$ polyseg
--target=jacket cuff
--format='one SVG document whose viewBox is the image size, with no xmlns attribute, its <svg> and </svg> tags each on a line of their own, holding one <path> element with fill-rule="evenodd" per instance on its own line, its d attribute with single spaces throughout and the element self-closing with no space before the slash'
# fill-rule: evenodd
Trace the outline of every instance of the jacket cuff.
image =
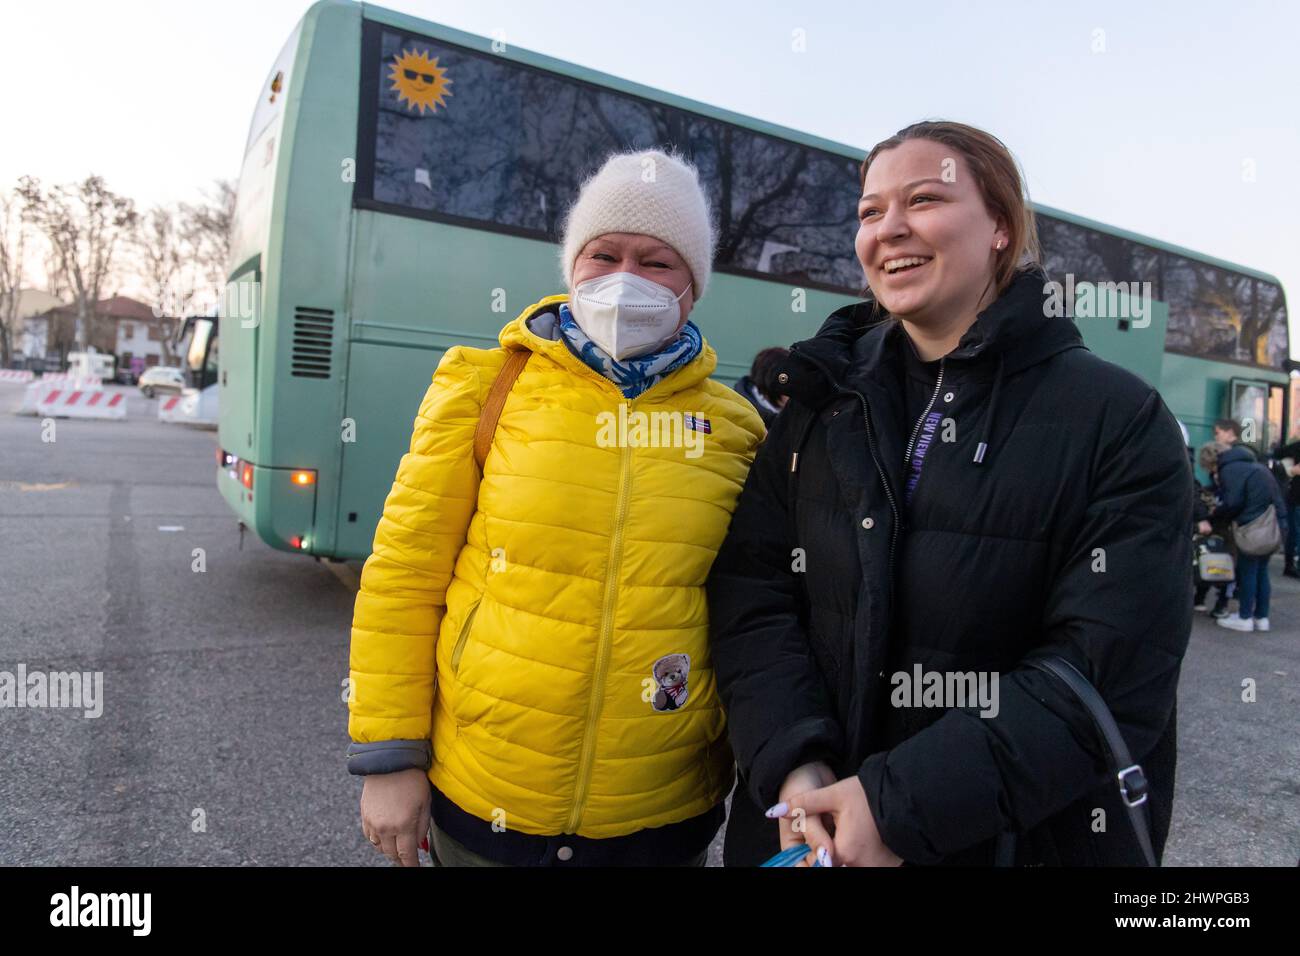
<svg viewBox="0 0 1300 956">
<path fill-rule="evenodd" d="M 927 843 L 924 837 L 914 829 L 899 825 L 899 821 L 915 819 L 907 810 L 889 806 L 887 788 L 889 770 L 887 764 L 889 752 L 882 752 L 871 755 L 859 768 L 858 777 L 862 785 L 881 840 L 889 850 L 910 864 L 933 865 L 941 861 L 943 856 Z M 895 786 L 894 794 L 899 793 Z"/>
<path fill-rule="evenodd" d="M 390 773 L 411 769 L 421 769 L 427 771 L 431 765 L 431 742 L 427 740 L 407 740 L 400 739 L 367 743 L 350 743 L 347 753 L 347 769 L 350 774 L 363 775 Z"/>
<path fill-rule="evenodd" d="M 768 741 L 756 755 L 746 776 L 751 794 L 762 808 L 770 807 L 778 801 L 780 790 L 790 772 L 805 764 L 820 760 L 833 767 L 840 761 L 841 733 L 834 719 L 819 716 L 802 719 Z"/>
</svg>

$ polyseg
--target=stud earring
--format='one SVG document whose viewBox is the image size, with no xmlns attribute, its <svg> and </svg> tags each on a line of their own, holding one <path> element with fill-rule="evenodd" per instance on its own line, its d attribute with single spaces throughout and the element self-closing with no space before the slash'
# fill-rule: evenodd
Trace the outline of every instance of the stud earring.
<svg viewBox="0 0 1300 956">
<path fill-rule="evenodd" d="M 998 240 L 998 241 L 995 247 L 995 251 L 1001 251 L 1004 244 L 1002 240 Z"/>
</svg>

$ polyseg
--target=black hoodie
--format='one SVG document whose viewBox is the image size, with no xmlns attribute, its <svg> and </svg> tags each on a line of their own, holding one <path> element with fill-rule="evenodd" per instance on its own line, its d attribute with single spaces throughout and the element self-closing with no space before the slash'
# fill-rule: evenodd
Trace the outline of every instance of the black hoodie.
<svg viewBox="0 0 1300 956">
<path fill-rule="evenodd" d="M 914 428 L 903 415 L 901 326 L 863 302 L 834 312 L 815 338 L 795 345 L 782 373 L 790 400 L 758 455 L 709 581 L 713 658 L 738 763 L 757 805 L 771 805 L 787 773 L 810 759 L 826 759 L 841 777 L 858 774 L 886 845 L 911 863 L 992 862 L 994 838 L 1005 831 L 1018 833 L 1019 863 L 1135 862 L 1139 857 L 1088 715 L 1068 691 L 1022 661 L 1047 647 L 1071 660 L 1099 689 L 1151 781 L 1151 813 L 1156 845 L 1163 849 L 1172 802 L 1176 681 L 1190 631 L 1189 526 L 1194 485 L 1177 423 L 1151 386 L 1088 352 L 1071 320 L 1047 317 L 1041 273 L 1027 272 L 981 315 L 943 362 L 943 380 L 932 395 L 937 414 L 910 504 L 905 506 L 905 459 Z M 995 705 L 939 706 L 909 686 L 930 676 L 982 680 Z M 1098 832 L 1096 808 L 1106 811 L 1106 830 Z"/>
</svg>

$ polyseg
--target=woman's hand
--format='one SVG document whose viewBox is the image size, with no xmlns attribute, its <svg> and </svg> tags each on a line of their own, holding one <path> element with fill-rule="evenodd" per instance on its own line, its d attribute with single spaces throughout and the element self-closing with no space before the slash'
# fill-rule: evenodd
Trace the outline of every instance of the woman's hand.
<svg viewBox="0 0 1300 956">
<path fill-rule="evenodd" d="M 834 831 L 829 860 L 819 854 L 822 865 L 865 866 L 899 866 L 903 860 L 885 846 L 880 836 L 860 779 L 855 775 L 818 789 L 794 794 L 773 810 L 785 808 L 785 816 L 803 815 L 808 821 L 829 819 Z"/>
<path fill-rule="evenodd" d="M 777 811 L 788 805 L 788 801 L 794 796 L 826 786 L 834 782 L 835 776 L 831 768 L 823 762 L 813 762 L 798 767 L 787 776 L 779 793 L 780 803 L 766 812 L 769 818 L 779 818 L 780 846 L 783 851 L 793 846 L 806 843 L 813 848 L 813 854 L 806 855 L 796 866 L 810 867 L 815 854 L 823 847 L 827 853 L 832 850 L 832 838 L 827 826 L 829 818 L 825 821 L 816 815 L 809 817 L 802 813 L 796 816 Z"/>
<path fill-rule="evenodd" d="M 363 832 L 368 840 L 394 863 L 405 866 L 419 866 L 418 847 L 429 827 L 430 819 L 431 788 L 425 771 L 414 768 L 392 773 L 367 775 L 364 779 L 363 792 L 360 805 Z"/>
<path fill-rule="evenodd" d="M 1213 531 L 1210 522 L 1203 520 L 1198 523 L 1198 530 L 1201 535 L 1208 535 Z"/>
</svg>

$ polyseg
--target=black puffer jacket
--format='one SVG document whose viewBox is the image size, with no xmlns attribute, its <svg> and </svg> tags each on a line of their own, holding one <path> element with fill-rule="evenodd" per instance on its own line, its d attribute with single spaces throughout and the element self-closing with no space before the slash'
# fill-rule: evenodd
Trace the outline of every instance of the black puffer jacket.
<svg viewBox="0 0 1300 956">
<path fill-rule="evenodd" d="M 1072 321 L 1045 317 L 1041 273 L 1020 275 L 945 358 L 938 398 L 952 441 L 935 437 L 909 507 L 904 508 L 902 465 L 911 427 L 903 428 L 897 371 L 899 325 L 891 319 L 868 326 L 869 305 L 854 305 L 833 313 L 816 337 L 795 346 L 785 368 L 791 399 L 761 448 L 709 580 L 712 652 L 737 761 L 757 806 L 771 805 L 787 773 L 810 759 L 826 759 L 841 777 L 859 774 L 885 844 L 911 863 L 990 863 L 997 834 L 1016 832 L 1018 864 L 1134 863 L 1141 859 L 1088 714 L 1056 679 L 1021 664 L 1032 651 L 1049 648 L 1065 656 L 1099 689 L 1151 783 L 1150 813 L 1158 853 L 1167 835 L 1174 786 L 1176 685 L 1191 626 L 1190 539 L 1193 481 L 1177 422 L 1150 385 L 1087 351 Z M 980 717 L 979 708 L 891 706 L 896 674 L 992 671 L 999 675 L 997 716 Z"/>
</svg>

